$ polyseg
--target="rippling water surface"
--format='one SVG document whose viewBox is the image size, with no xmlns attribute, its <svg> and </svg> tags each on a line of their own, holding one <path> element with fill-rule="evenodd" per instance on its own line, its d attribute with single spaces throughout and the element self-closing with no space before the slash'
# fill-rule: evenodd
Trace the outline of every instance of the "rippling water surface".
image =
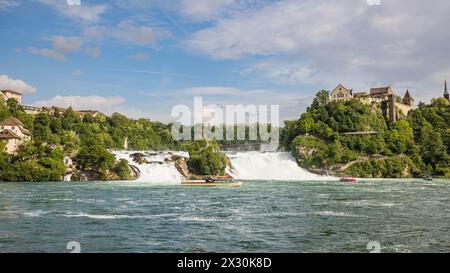
<svg viewBox="0 0 450 273">
<path fill-rule="evenodd" d="M 246 182 L 240 188 L 189 188 L 173 185 L 125 182 L 109 183 L 0 183 L 0 252 L 66 252 L 67 242 L 74 241 L 80 242 L 82 252 L 367 252 L 367 244 L 371 241 L 380 242 L 382 252 L 450 252 L 450 181 L 435 181 L 431 182 L 407 180 L 378 181 L 372 180 L 354 184 L 343 184 L 336 182 Z"/>
</svg>

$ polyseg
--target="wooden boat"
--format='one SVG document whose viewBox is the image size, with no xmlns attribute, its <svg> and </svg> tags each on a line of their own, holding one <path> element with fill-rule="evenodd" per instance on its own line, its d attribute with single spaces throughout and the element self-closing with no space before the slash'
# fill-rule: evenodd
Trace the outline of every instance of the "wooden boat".
<svg viewBox="0 0 450 273">
<path fill-rule="evenodd" d="M 181 185 L 184 186 L 194 186 L 213 187 L 228 186 L 233 187 L 242 186 L 242 182 L 238 181 L 229 180 L 227 181 L 208 181 L 208 182 L 204 180 L 184 180 L 186 181 L 182 181 Z"/>
</svg>

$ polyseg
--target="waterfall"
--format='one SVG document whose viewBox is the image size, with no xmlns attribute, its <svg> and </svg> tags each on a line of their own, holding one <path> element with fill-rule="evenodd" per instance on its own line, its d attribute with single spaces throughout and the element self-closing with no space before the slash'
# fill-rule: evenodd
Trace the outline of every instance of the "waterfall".
<svg viewBox="0 0 450 273">
<path fill-rule="evenodd" d="M 136 182 L 147 182 L 170 183 L 180 183 L 184 179 L 175 166 L 175 164 L 172 160 L 173 155 L 174 156 L 188 157 L 188 154 L 184 152 L 161 152 L 139 151 L 114 151 L 117 160 L 123 159 L 127 160 L 129 164 L 137 168 L 140 172 L 140 176 Z M 134 160 L 133 155 L 137 154 L 142 155 L 142 162 L 139 163 Z"/>
<path fill-rule="evenodd" d="M 254 152 L 226 152 L 226 155 L 231 159 L 232 168 L 227 168 L 226 172 L 236 179 L 249 180 L 268 180 L 291 181 L 328 180 L 331 178 L 313 174 L 299 167 L 293 157 L 288 152 Z M 133 166 L 139 170 L 140 176 L 136 182 L 180 183 L 184 178 L 177 169 L 173 157 L 175 156 L 189 158 L 188 153 L 171 151 L 172 152 L 128 151 L 114 151 L 116 159 L 125 159 Z M 137 153 L 140 157 L 137 163 L 136 160 Z"/>
<path fill-rule="evenodd" d="M 293 181 L 316 180 L 326 180 L 331 178 L 313 174 L 299 167 L 294 158 L 287 152 L 258 152 L 227 152 L 226 154 L 230 159 L 232 164 L 232 168 L 230 171 L 230 175 L 237 179 L 250 180 L 278 180 Z"/>
</svg>

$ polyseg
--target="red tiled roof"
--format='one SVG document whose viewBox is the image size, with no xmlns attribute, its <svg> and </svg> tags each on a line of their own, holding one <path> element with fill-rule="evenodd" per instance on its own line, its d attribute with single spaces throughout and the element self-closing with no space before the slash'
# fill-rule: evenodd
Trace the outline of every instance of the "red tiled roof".
<svg viewBox="0 0 450 273">
<path fill-rule="evenodd" d="M 19 136 L 12 131 L 8 129 L 1 131 L 0 134 L 0 139 L 22 139 Z"/>
<path fill-rule="evenodd" d="M 5 120 L 1 122 L 0 121 L 0 126 L 20 126 L 24 127 L 23 123 L 19 120 L 18 119 L 13 117 L 10 117 Z"/>
</svg>

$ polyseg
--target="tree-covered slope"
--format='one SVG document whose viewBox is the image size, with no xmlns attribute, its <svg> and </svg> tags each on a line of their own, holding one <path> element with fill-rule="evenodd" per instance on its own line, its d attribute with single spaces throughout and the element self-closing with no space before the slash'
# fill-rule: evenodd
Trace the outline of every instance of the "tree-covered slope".
<svg viewBox="0 0 450 273">
<path fill-rule="evenodd" d="M 380 105 L 375 104 L 369 105 L 364 104 L 357 100 L 328 102 L 328 92 L 320 91 L 312 104 L 299 120 L 291 121 L 286 121 L 282 136 L 283 142 L 292 149 L 302 167 L 317 171 L 327 173 L 356 175 L 363 177 L 398 177 L 421 176 L 429 174 L 437 176 L 450 176 L 450 103 L 444 99 L 435 99 L 428 105 L 422 104 L 407 117 L 392 123 L 387 121 Z"/>
</svg>

